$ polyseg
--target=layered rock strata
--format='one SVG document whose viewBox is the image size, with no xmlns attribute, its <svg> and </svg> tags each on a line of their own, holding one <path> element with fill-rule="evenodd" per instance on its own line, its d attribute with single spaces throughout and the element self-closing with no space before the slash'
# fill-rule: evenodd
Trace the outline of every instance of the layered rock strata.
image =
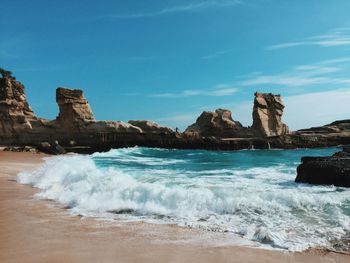
<svg viewBox="0 0 350 263">
<path fill-rule="evenodd" d="M 259 133 L 261 137 L 279 136 L 288 134 L 289 132 L 287 125 L 282 122 L 282 118 L 284 107 L 280 95 L 276 95 L 269 93 L 255 93 L 255 96 L 253 112 L 253 122 L 252 129 Z"/>
<path fill-rule="evenodd" d="M 161 126 L 151 121 L 131 121 L 127 123 L 118 121 L 96 121 L 89 104 L 81 90 L 58 88 L 56 92 L 56 99 L 59 109 L 59 116 L 54 120 L 46 120 L 35 116 L 28 103 L 24 91 L 24 86 L 12 76 L 10 72 L 0 69 L 1 78 L 0 79 L 0 145 L 26 146 L 24 145 L 39 146 L 45 143 L 52 145 L 57 141 L 65 148 L 74 147 L 73 151 L 82 152 L 105 151 L 111 148 L 138 146 L 187 149 L 234 150 L 252 148 L 256 149 L 283 148 L 325 147 L 343 144 L 350 144 L 350 120 L 339 121 L 320 127 L 311 128 L 289 133 L 287 127 L 282 121 L 282 117 L 284 106 L 279 95 L 256 93 L 253 112 L 253 127 L 244 127 L 237 121 L 233 120 L 231 112 L 225 109 L 218 109 L 214 112 L 203 112 L 196 122 L 187 128 L 185 133 L 175 132 L 169 128 Z"/>
<path fill-rule="evenodd" d="M 85 98 L 82 90 L 76 89 L 73 90 L 61 87 L 56 90 L 56 101 L 59 107 L 59 114 L 56 120 L 60 122 L 65 126 L 69 126 L 77 122 L 95 121 L 92 111 L 88 102 Z"/>
<path fill-rule="evenodd" d="M 37 119 L 34 113 L 30 107 L 27 101 L 24 91 L 24 86 L 18 81 L 10 75 L 4 75 L 0 80 L 0 136 L 17 136 L 23 132 L 24 130 L 28 130 L 32 128 L 31 121 L 36 121 Z"/>
</svg>

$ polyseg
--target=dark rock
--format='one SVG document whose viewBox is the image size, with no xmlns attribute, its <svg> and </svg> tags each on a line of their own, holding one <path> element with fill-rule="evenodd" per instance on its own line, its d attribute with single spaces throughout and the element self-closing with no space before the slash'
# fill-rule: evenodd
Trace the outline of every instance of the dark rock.
<svg viewBox="0 0 350 263">
<path fill-rule="evenodd" d="M 61 154 L 65 154 L 66 152 L 66 150 L 60 145 L 59 145 L 58 141 L 54 141 L 53 144 L 47 143 L 49 142 L 44 142 L 40 143 L 37 147 L 41 152 L 49 154 L 57 155 Z"/>
<path fill-rule="evenodd" d="M 303 157 L 301 160 L 302 164 L 298 166 L 297 171 L 297 176 L 294 182 L 302 183 L 306 183 L 318 185 L 332 185 L 344 187 L 350 187 L 350 156 L 346 152 L 341 152 L 329 157 Z"/>
<path fill-rule="evenodd" d="M 17 152 L 26 152 L 37 153 L 39 152 L 37 148 L 29 146 L 18 146 L 20 147 L 12 146 L 8 146 L 10 147 L 6 147 L 2 150 L 4 151 Z"/>
</svg>

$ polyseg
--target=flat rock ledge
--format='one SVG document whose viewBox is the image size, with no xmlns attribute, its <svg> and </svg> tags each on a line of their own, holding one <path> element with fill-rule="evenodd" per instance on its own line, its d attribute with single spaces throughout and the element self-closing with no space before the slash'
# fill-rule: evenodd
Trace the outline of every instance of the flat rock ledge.
<svg viewBox="0 0 350 263">
<path fill-rule="evenodd" d="M 317 185 L 332 185 L 340 187 L 350 187 L 350 149 L 347 145 L 342 151 L 337 153 L 332 156 L 326 157 L 304 157 L 301 159 L 302 163 L 298 166 L 297 171 L 297 176 L 294 182 L 301 183 L 307 183 Z"/>
</svg>

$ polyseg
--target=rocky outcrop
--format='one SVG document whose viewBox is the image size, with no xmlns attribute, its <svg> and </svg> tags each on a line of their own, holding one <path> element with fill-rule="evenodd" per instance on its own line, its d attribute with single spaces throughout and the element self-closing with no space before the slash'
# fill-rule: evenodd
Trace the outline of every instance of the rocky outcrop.
<svg viewBox="0 0 350 263">
<path fill-rule="evenodd" d="M 31 129 L 31 121 L 37 120 L 36 116 L 30 107 L 27 101 L 24 91 L 24 87 L 22 84 L 9 74 L 3 74 L 3 76 L 0 80 L 0 136 L 14 136 L 19 134 L 26 130 Z"/>
<path fill-rule="evenodd" d="M 232 119 L 231 112 L 225 109 L 218 109 L 214 112 L 203 112 L 198 118 L 195 123 L 188 127 L 184 133 L 175 132 L 169 128 L 161 126 L 151 121 L 131 121 L 127 123 L 118 121 L 98 121 L 94 119 L 93 113 L 84 95 L 82 90 L 58 88 L 56 92 L 56 98 L 59 108 L 59 116 L 54 120 L 47 120 L 36 117 L 30 107 L 24 93 L 24 86 L 13 77 L 10 72 L 0 69 L 1 78 L 0 79 L 0 144 L 14 146 L 31 146 L 40 147 L 44 141 L 54 146 L 56 141 L 67 150 L 69 148 L 76 152 L 104 151 L 113 148 L 140 146 L 187 149 L 234 150 L 253 148 L 258 149 L 281 148 L 327 147 L 342 144 L 350 144 L 350 120 L 339 121 L 320 127 L 311 128 L 289 133 L 286 125 L 282 123 L 283 105 L 280 96 L 271 94 L 256 93 L 253 114 L 253 127 L 243 127 L 239 122 Z"/>
<path fill-rule="evenodd" d="M 282 122 L 282 118 L 284 107 L 280 95 L 274 95 L 270 93 L 255 93 L 255 96 L 253 112 L 253 122 L 252 129 L 258 133 L 258 134 L 263 137 L 287 135 L 289 132 L 287 125 Z"/>
<path fill-rule="evenodd" d="M 341 152 L 339 152 L 334 155 L 330 157 L 302 157 L 302 164 L 298 166 L 297 171 L 297 176 L 294 182 L 302 183 L 306 183 L 318 185 L 333 185 L 343 187 L 350 187 L 350 151 L 347 147 Z"/>
<path fill-rule="evenodd" d="M 195 123 L 191 125 L 185 130 L 185 134 L 196 137 L 208 137 L 213 136 L 215 137 L 228 138 L 248 137 L 252 136 L 251 132 L 247 128 L 243 127 L 241 123 L 233 120 L 231 115 L 231 111 L 224 109 L 218 109 L 214 112 L 205 111 L 198 117 Z"/>
<path fill-rule="evenodd" d="M 310 134 L 317 134 L 321 135 L 323 134 L 327 135 L 332 134 L 349 133 L 347 134 L 350 135 L 350 119 L 346 119 L 348 120 L 342 120 L 336 121 L 326 125 L 319 127 L 314 127 L 307 129 L 302 129 L 295 132 L 295 134 L 305 134 L 303 135 Z"/>
<path fill-rule="evenodd" d="M 163 127 L 156 123 L 152 121 L 144 120 L 130 120 L 128 123 L 136 127 L 139 127 L 142 131 L 143 133 L 154 134 L 160 134 L 165 135 L 174 134 L 174 131 L 171 129 L 167 127 Z"/>
<path fill-rule="evenodd" d="M 141 128 L 131 125 L 131 124 L 119 121 L 92 121 L 85 123 L 85 127 L 86 131 L 94 133 L 114 133 L 112 132 L 127 134 L 141 134 L 142 132 Z"/>
<path fill-rule="evenodd" d="M 57 120 L 64 126 L 71 126 L 78 122 L 82 122 L 93 121 L 95 120 L 92 111 L 88 102 L 85 98 L 82 90 L 76 89 L 73 90 L 61 87 L 56 90 L 56 101 L 59 107 L 59 114 Z"/>
<path fill-rule="evenodd" d="M 109 133 L 121 133 L 138 134 L 143 131 L 139 128 L 127 123 L 116 121 L 96 121 L 89 104 L 84 95 L 82 90 L 76 89 L 69 89 L 60 87 L 56 89 L 56 100 L 59 107 L 59 114 L 54 124 L 56 129 L 64 129 L 69 135 L 69 132 L 79 132 L 83 134 L 90 133 L 88 134 Z"/>
</svg>

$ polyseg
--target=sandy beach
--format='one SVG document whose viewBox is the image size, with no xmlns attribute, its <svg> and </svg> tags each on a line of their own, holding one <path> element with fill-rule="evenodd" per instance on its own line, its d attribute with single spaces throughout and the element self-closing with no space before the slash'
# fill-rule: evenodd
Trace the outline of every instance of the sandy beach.
<svg viewBox="0 0 350 263">
<path fill-rule="evenodd" d="M 20 171 L 34 169 L 42 163 L 45 155 L 29 153 L 14 153 L 0 151 L 0 262 L 160 262 L 350 262 L 350 256 L 342 254 L 317 250 L 300 253 L 274 251 L 235 245 L 227 234 L 212 233 L 174 226 L 139 223 L 125 223 L 82 218 L 70 215 L 68 210 L 51 201 L 38 199 L 34 197 L 37 190 L 27 185 L 21 185 L 16 182 L 16 176 Z"/>
</svg>

